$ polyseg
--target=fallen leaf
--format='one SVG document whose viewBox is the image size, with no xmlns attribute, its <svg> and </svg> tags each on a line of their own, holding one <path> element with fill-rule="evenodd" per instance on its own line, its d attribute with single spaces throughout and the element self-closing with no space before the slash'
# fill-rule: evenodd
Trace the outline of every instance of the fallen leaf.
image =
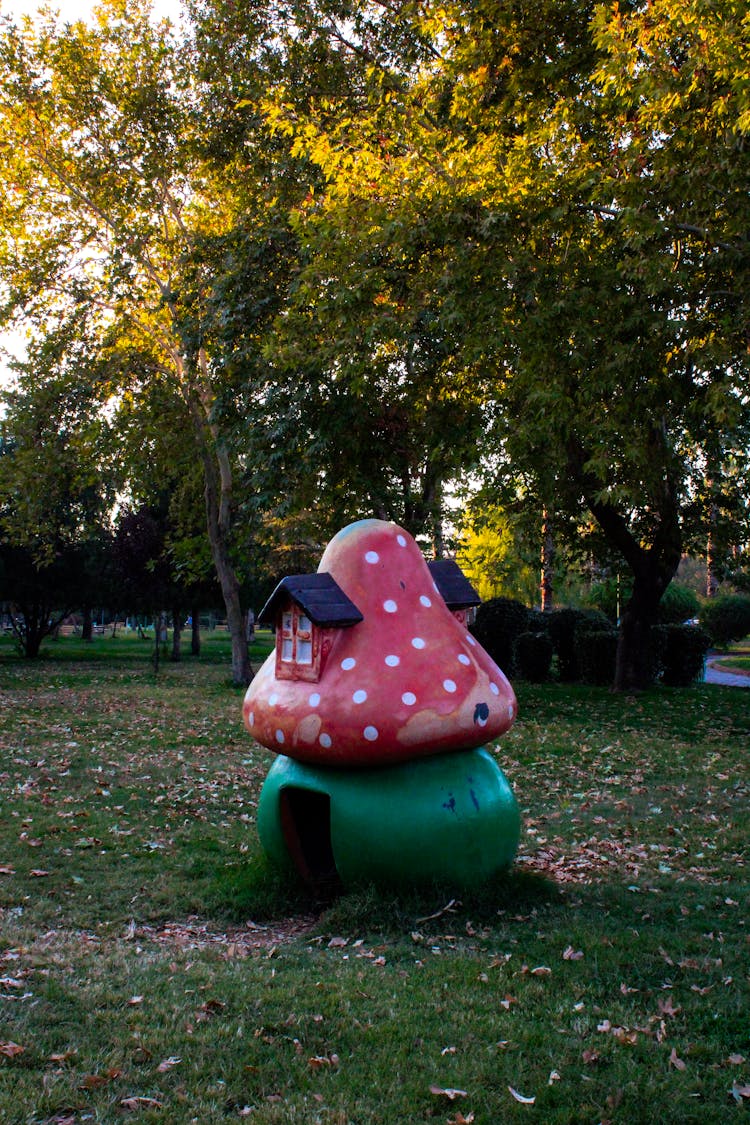
<svg viewBox="0 0 750 1125">
<path fill-rule="evenodd" d="M 447 1088 L 442 1088 L 436 1085 L 431 1085 L 429 1089 L 432 1094 L 438 1096 L 443 1096 L 452 1101 L 459 1097 L 468 1097 L 468 1092 L 459 1089 Z"/>
<path fill-rule="evenodd" d="M 567 946 L 562 955 L 564 960 L 570 960 L 574 961 L 582 959 L 584 955 L 583 951 L 574 949 L 572 945 Z"/>
<path fill-rule="evenodd" d="M 669 1063 L 679 1071 L 683 1071 L 686 1070 L 686 1063 L 677 1056 L 676 1048 L 673 1047 L 669 1059 Z"/>
<path fill-rule="evenodd" d="M 128 1000 L 128 1006 L 136 1006 L 141 1004 L 144 1000 L 144 996 L 140 995 L 135 995 Z"/>
<path fill-rule="evenodd" d="M 730 1092 L 733 1097 L 738 1104 L 741 1104 L 743 1099 L 747 1099 L 750 1098 L 750 1085 L 739 1086 L 734 1083 Z"/>
<path fill-rule="evenodd" d="M 48 870 L 40 869 L 32 869 L 29 873 L 30 877 L 40 878 L 49 876 L 50 872 Z"/>
<path fill-rule="evenodd" d="M 448 1119 L 447 1125 L 471 1125 L 475 1120 L 475 1115 L 472 1111 L 465 1117 L 459 1110 L 454 1117 Z"/>
<path fill-rule="evenodd" d="M 181 1057 L 171 1056 L 162 1061 L 157 1067 L 157 1071 L 161 1073 L 167 1072 L 176 1066 L 182 1061 Z"/>
<path fill-rule="evenodd" d="M 0 1043 L 0 1055 L 10 1058 L 14 1058 L 25 1052 L 26 1048 L 13 1042 L 8 1042 L 4 1043 Z"/>
<path fill-rule="evenodd" d="M 560 1074 L 557 1070 L 551 1070 L 548 1080 L 548 1085 L 552 1086 L 555 1082 L 560 1081 L 562 1076 Z"/>
<path fill-rule="evenodd" d="M 657 1004 L 660 1015 L 673 1016 L 679 1013 L 682 1010 L 680 1006 L 675 1007 L 672 1002 L 672 998 L 668 996 L 666 999 L 659 998 Z"/>
<path fill-rule="evenodd" d="M 596 1050 L 587 1049 L 582 1052 L 582 1058 L 585 1064 L 594 1064 L 599 1061 L 600 1055 Z"/>
<path fill-rule="evenodd" d="M 744 1056 L 738 1053 L 733 1053 L 729 1055 L 727 1062 L 733 1065 L 741 1065 L 746 1061 Z"/>
<path fill-rule="evenodd" d="M 308 1059 L 308 1065 L 314 1069 L 319 1069 L 325 1067 L 338 1067 L 340 1060 L 338 1055 L 336 1053 L 326 1056 L 314 1056 Z"/>
<path fill-rule="evenodd" d="M 447 1046 L 441 1050 L 441 1056 L 450 1055 L 455 1055 L 458 1049 L 454 1046 Z"/>
<path fill-rule="evenodd" d="M 15 875 L 15 870 L 12 866 L 6 865 L 2 865 L 0 868 L 0 875 Z"/>
<path fill-rule="evenodd" d="M 348 945 L 349 939 L 344 937 L 337 937 L 332 937 L 328 944 L 328 948 L 343 948 Z"/>
<path fill-rule="evenodd" d="M 527 1097 L 521 1094 L 512 1087 L 508 1086 L 509 1091 L 515 1100 L 522 1104 L 529 1105 L 534 1105 L 536 1100 L 535 1096 Z"/>
<path fill-rule="evenodd" d="M 142 1096 L 133 1096 L 122 1099 L 119 1104 L 121 1108 L 129 1110 L 138 1110 L 144 1108 L 163 1108 L 163 1103 L 154 1098 Z"/>
</svg>

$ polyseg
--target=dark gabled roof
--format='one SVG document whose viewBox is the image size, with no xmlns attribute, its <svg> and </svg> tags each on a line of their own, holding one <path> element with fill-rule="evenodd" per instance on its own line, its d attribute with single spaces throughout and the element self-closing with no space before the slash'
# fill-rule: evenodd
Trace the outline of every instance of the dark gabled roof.
<svg viewBox="0 0 750 1125">
<path fill-rule="evenodd" d="M 427 564 L 434 582 L 449 609 L 454 610 L 469 608 L 481 604 L 481 599 L 456 562 L 450 558 L 431 561 Z"/>
<path fill-rule="evenodd" d="M 317 572 L 310 574 L 285 577 L 278 585 L 258 616 L 258 622 L 262 624 L 274 624 L 278 614 L 290 596 L 302 608 L 314 624 L 325 627 L 340 627 L 351 626 L 363 620 L 363 615 L 337 584 L 330 574 Z"/>
</svg>

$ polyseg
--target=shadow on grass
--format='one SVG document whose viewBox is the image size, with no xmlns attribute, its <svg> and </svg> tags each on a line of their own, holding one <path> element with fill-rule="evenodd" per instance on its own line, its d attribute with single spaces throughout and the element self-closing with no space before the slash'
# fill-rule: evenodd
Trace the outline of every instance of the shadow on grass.
<svg viewBox="0 0 750 1125">
<path fill-rule="evenodd" d="M 445 928 L 447 916 L 462 926 L 469 919 L 476 925 L 497 923 L 499 912 L 523 913 L 560 904 L 562 900 L 560 889 L 550 880 L 538 874 L 515 869 L 502 873 L 478 887 L 464 888 L 436 883 L 425 886 L 386 886 L 367 884 L 346 887 L 308 886 L 294 872 L 277 870 L 261 855 L 245 863 L 226 867 L 217 873 L 208 895 L 209 910 L 226 921 L 275 921 L 301 914 L 318 914 L 321 928 L 354 931 L 376 931 L 383 934 L 401 934 L 419 924 L 429 928 L 432 921 Z"/>
</svg>

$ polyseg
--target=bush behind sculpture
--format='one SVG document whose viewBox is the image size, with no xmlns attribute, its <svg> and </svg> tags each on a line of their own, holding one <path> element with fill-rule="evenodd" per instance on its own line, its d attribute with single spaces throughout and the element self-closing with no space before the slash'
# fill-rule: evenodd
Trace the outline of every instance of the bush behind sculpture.
<svg viewBox="0 0 750 1125">
<path fill-rule="evenodd" d="M 581 678 L 577 647 L 581 642 L 577 642 L 576 637 L 579 630 L 582 636 L 587 631 L 604 631 L 611 630 L 612 626 L 604 613 L 595 609 L 584 610 L 571 607 L 562 607 L 546 615 L 547 626 L 557 658 L 557 668 L 560 681 L 571 682 Z"/>
<path fill-rule="evenodd" d="M 554 651 L 551 639 L 546 631 L 535 631 L 527 630 L 516 637 L 514 645 L 514 664 L 519 676 L 523 679 L 533 683 L 541 683 L 549 678 Z"/>
<path fill-rule="evenodd" d="M 472 633 L 500 668 L 509 676 L 515 672 L 514 655 L 514 645 L 516 638 L 528 628 L 530 612 L 522 603 L 514 599 L 503 597 L 497 597 L 484 602 L 478 609 L 475 621 L 471 629 Z"/>
</svg>

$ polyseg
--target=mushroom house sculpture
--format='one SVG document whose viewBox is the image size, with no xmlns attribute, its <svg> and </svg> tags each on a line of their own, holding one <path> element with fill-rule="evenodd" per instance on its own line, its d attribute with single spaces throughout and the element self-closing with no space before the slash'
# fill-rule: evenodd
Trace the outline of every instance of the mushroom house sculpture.
<svg viewBox="0 0 750 1125">
<path fill-rule="evenodd" d="M 356 522 L 337 533 L 324 552 L 317 573 L 283 578 L 257 618 L 277 631 L 275 648 L 252 681 L 243 704 L 244 721 L 255 739 L 278 754 L 262 789 L 257 815 L 261 843 L 272 861 L 296 869 L 311 882 L 402 881 L 448 880 L 469 886 L 512 864 L 519 838 L 519 813 L 511 787 L 485 744 L 502 735 L 514 721 L 517 703 L 509 681 L 468 630 L 469 617 L 480 599 L 453 560 L 426 562 L 411 535 L 395 524 L 374 519 Z"/>
</svg>

